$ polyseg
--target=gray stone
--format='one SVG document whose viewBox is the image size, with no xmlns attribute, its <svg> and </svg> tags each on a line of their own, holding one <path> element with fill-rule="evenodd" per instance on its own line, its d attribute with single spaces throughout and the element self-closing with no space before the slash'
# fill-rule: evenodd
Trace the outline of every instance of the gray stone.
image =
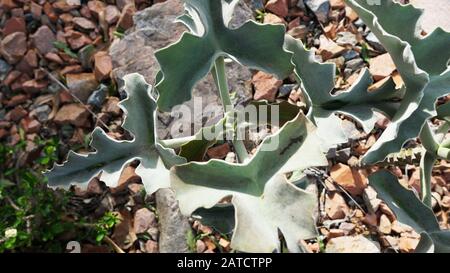
<svg viewBox="0 0 450 273">
<path fill-rule="evenodd" d="M 11 69 L 12 67 L 7 62 L 0 58 L 0 80 L 2 81 L 4 80 Z"/>
<path fill-rule="evenodd" d="M 356 35 L 350 32 L 341 32 L 337 34 L 337 38 L 336 43 L 339 45 L 348 45 L 355 46 L 357 43 Z"/>
<path fill-rule="evenodd" d="M 363 19 L 358 18 L 357 20 L 353 22 L 354 25 L 359 28 L 360 27 L 365 27 L 365 23 L 361 20 Z"/>
<path fill-rule="evenodd" d="M 44 122 L 48 121 L 49 114 L 51 113 L 51 109 L 48 105 L 44 104 L 34 109 L 35 115 L 39 122 L 43 123 Z"/>
<path fill-rule="evenodd" d="M 104 84 L 100 84 L 99 88 L 93 91 L 93 92 L 89 97 L 87 101 L 87 103 L 94 106 L 98 108 L 101 108 L 106 98 L 108 91 L 108 87 L 105 85 Z"/>
<path fill-rule="evenodd" d="M 371 213 L 375 213 L 378 209 L 381 203 L 381 200 L 377 198 L 377 193 L 373 188 L 369 186 L 370 187 L 365 188 L 362 196 L 365 203 Z"/>
<path fill-rule="evenodd" d="M 376 50 L 381 52 L 385 52 L 385 50 L 384 48 L 378 39 L 373 33 L 374 32 L 371 32 L 365 37 L 367 42 Z"/>
<path fill-rule="evenodd" d="M 350 50 L 346 52 L 342 55 L 346 61 L 348 61 L 355 58 L 359 56 L 359 53 L 357 51 L 353 50 Z"/>
<path fill-rule="evenodd" d="M 252 10 L 263 10 L 264 8 L 264 4 L 263 0 L 244 0 L 244 1 L 248 6 Z"/>
<path fill-rule="evenodd" d="M 325 23 L 328 21 L 328 16 L 330 9 L 330 5 L 329 0 L 304 0 L 304 2 L 308 8 L 309 8 L 313 11 L 317 18 L 320 22 Z"/>
<path fill-rule="evenodd" d="M 296 6 L 300 8 L 301 9 L 305 9 L 305 7 L 304 0 L 298 0 Z"/>
<path fill-rule="evenodd" d="M 356 236 L 344 236 L 330 239 L 326 247 L 326 252 L 329 253 L 380 253 L 380 246 L 378 242 L 375 242 L 361 235 Z"/>
<path fill-rule="evenodd" d="M 362 58 L 356 58 L 351 60 L 350 60 L 345 63 L 346 68 L 348 68 L 354 71 L 355 71 L 362 66 L 363 66 L 364 62 Z"/>
<path fill-rule="evenodd" d="M 180 213 L 177 200 L 175 198 L 174 192 L 170 189 L 161 189 L 156 192 L 156 205 L 159 218 L 160 232 L 159 238 L 160 252 L 163 253 L 187 253 L 189 250 L 187 243 L 186 236 L 190 228 L 187 218 Z"/>
<path fill-rule="evenodd" d="M 296 86 L 296 84 L 283 84 L 279 89 L 278 97 L 283 97 L 288 96 L 291 92 Z"/>
</svg>

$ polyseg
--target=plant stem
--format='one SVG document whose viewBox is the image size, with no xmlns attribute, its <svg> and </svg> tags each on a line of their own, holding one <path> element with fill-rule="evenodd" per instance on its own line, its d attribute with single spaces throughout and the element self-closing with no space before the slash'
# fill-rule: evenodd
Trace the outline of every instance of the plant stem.
<svg viewBox="0 0 450 273">
<path fill-rule="evenodd" d="M 215 72 L 214 79 L 219 90 L 220 95 L 223 107 L 225 114 L 228 110 L 232 110 L 234 106 L 233 105 L 230 98 L 228 85 L 226 77 L 224 58 L 225 57 L 221 56 L 215 62 L 215 68 L 213 74 Z M 249 159 L 249 155 L 242 140 L 234 139 L 233 138 L 232 142 L 239 161 L 241 164 Z"/>
<path fill-rule="evenodd" d="M 193 136 L 183 137 L 171 139 L 163 140 L 158 140 L 160 144 L 162 144 L 164 147 L 169 148 L 175 149 L 180 147 L 184 144 L 189 142 L 195 139 L 196 138 L 195 135 Z"/>
</svg>

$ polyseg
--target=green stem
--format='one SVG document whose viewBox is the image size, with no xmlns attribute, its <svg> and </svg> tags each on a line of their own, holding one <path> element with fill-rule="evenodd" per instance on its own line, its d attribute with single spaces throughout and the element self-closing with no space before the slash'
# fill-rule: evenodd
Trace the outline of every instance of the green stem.
<svg viewBox="0 0 450 273">
<path fill-rule="evenodd" d="M 432 171 L 436 158 L 434 155 L 428 152 L 424 151 L 423 155 L 422 156 L 420 165 L 421 165 L 420 173 L 421 179 L 420 178 L 421 184 L 421 188 L 422 202 L 427 206 L 431 208 L 432 206 L 431 182 Z"/>
<path fill-rule="evenodd" d="M 220 95 L 223 107 L 225 113 L 228 111 L 233 109 L 233 105 L 230 98 L 228 85 L 226 77 L 224 58 L 225 57 L 221 56 L 215 62 L 215 68 L 213 72 L 215 81 Z M 234 139 L 232 142 L 236 153 L 239 160 L 239 162 L 243 163 L 249 159 L 248 153 L 242 140 Z"/>
<path fill-rule="evenodd" d="M 165 147 L 175 149 L 180 147 L 186 143 L 187 143 L 195 139 L 196 138 L 195 134 L 194 136 L 191 136 L 178 138 L 163 140 L 158 140 L 159 143 Z"/>
</svg>

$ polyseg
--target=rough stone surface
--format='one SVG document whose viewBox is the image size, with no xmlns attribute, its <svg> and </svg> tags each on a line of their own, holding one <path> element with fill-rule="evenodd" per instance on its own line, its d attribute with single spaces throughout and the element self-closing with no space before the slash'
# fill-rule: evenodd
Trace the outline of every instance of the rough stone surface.
<svg viewBox="0 0 450 273">
<path fill-rule="evenodd" d="M 380 253 L 380 247 L 378 243 L 370 240 L 365 237 L 361 235 L 356 236 L 344 236 L 336 238 L 331 239 L 328 243 L 326 247 L 326 252 L 329 253 Z"/>
<path fill-rule="evenodd" d="M 390 76 L 396 69 L 395 65 L 392 59 L 388 53 L 385 53 L 369 60 L 369 69 L 375 81 L 378 81 L 385 78 L 386 77 Z"/>
<path fill-rule="evenodd" d="M 71 124 L 78 127 L 84 127 L 88 121 L 89 115 L 90 115 L 86 108 L 78 104 L 72 103 L 74 104 L 68 104 L 63 106 L 57 113 L 54 119 L 55 123 L 59 124 L 60 125 Z"/>
<path fill-rule="evenodd" d="M 67 85 L 70 91 L 83 102 L 87 102 L 88 98 L 97 87 L 98 83 L 95 77 L 94 73 L 82 73 L 78 74 L 67 74 L 66 77 Z"/>
<path fill-rule="evenodd" d="M 17 63 L 26 52 L 27 50 L 26 37 L 25 33 L 21 32 L 15 32 L 1 39 L 0 46 L 0 53 L 5 59 L 8 63 L 13 64 Z"/>
<path fill-rule="evenodd" d="M 181 214 L 174 193 L 171 189 L 161 189 L 156 192 L 156 204 L 159 217 L 160 230 L 159 245 L 159 251 L 162 253 L 184 253 L 188 252 L 188 247 L 186 237 L 186 235 L 190 228 L 187 218 Z"/>
<path fill-rule="evenodd" d="M 52 30 L 47 26 L 44 25 L 39 28 L 32 36 L 32 40 L 35 46 L 43 56 L 54 49 L 53 42 L 57 41 L 56 40 L 56 37 Z"/>
</svg>

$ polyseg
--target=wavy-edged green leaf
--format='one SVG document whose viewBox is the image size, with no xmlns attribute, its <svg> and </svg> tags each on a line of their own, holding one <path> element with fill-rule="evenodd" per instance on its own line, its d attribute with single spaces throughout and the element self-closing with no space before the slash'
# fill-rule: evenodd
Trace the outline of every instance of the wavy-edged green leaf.
<svg viewBox="0 0 450 273">
<path fill-rule="evenodd" d="M 156 142 L 155 123 L 155 115 L 156 103 L 150 94 L 151 86 L 145 82 L 143 76 L 136 74 L 130 74 L 124 77 L 125 87 L 128 97 L 119 103 L 119 107 L 125 112 L 123 127 L 133 135 L 133 141 L 118 141 L 108 136 L 102 129 L 97 127 L 92 134 L 91 146 L 96 151 L 86 154 L 80 154 L 70 151 L 67 160 L 61 165 L 55 165 L 53 169 L 46 173 L 49 180 L 49 185 L 54 186 L 69 187 L 72 183 L 85 187 L 92 177 L 101 174 L 100 179 L 110 186 L 116 186 L 123 168 L 129 163 L 135 160 L 141 161 L 135 172 L 142 178 L 147 192 L 151 193 L 162 187 L 169 187 L 169 168 L 175 164 L 180 164 L 186 162 L 184 158 L 178 156 L 170 149 L 166 149 Z"/>
<path fill-rule="evenodd" d="M 405 84 L 405 95 L 398 111 L 385 131 L 380 138 L 371 148 L 362 160 L 368 164 L 383 160 L 388 154 L 399 151 L 405 142 L 418 136 L 421 129 L 427 119 L 436 115 L 435 103 L 437 98 L 449 93 L 450 79 L 450 71 L 447 66 L 450 55 L 450 49 L 448 45 L 450 41 L 450 34 L 439 28 L 425 37 L 421 37 L 418 22 L 421 12 L 410 5 L 404 5 L 388 0 L 381 0 L 379 5 L 370 5 L 364 0 L 347 0 L 348 4 L 357 12 L 360 17 L 372 31 L 390 54 Z"/>
<path fill-rule="evenodd" d="M 369 183 L 378 192 L 378 197 L 385 201 L 390 208 L 394 211 L 399 221 L 412 227 L 417 233 L 427 233 L 434 243 L 435 247 L 435 252 L 450 252 L 450 231 L 441 231 L 437 220 L 432 210 L 421 202 L 412 191 L 408 190 L 401 185 L 393 174 L 384 170 L 369 176 Z"/>
<path fill-rule="evenodd" d="M 235 164 L 217 160 L 212 160 L 203 163 L 193 162 L 173 167 L 171 171 L 171 182 L 179 202 L 182 213 L 189 215 L 199 208 L 211 208 L 226 197 L 231 196 L 235 212 L 236 225 L 231 243 L 233 248 L 245 252 L 271 252 L 275 250 L 280 251 L 280 244 L 278 236 L 278 228 L 283 233 L 290 251 L 299 252 L 298 240 L 315 237 L 316 233 L 313 216 L 313 211 L 316 205 L 316 200 L 315 196 L 288 183 L 283 173 L 305 168 L 311 166 L 320 166 L 327 165 L 326 159 L 320 148 L 320 143 L 315 131 L 314 125 L 300 113 L 295 119 L 286 123 L 277 133 L 265 139 L 255 154 L 248 162 L 241 164 Z"/>
<path fill-rule="evenodd" d="M 172 107 L 190 99 L 193 85 L 209 73 L 217 57 L 228 56 L 243 65 L 273 74 L 280 78 L 286 77 L 293 70 L 290 62 L 291 54 L 283 49 L 284 33 L 284 27 L 280 25 L 263 25 L 249 20 L 237 29 L 230 29 L 228 25 L 235 6 L 238 0 L 185 0 L 185 6 L 187 13 L 179 19 L 187 25 L 192 33 L 185 32 L 178 42 L 156 52 L 155 55 L 161 67 L 163 78 L 156 87 L 159 93 L 158 105 L 162 111 L 169 111 Z"/>
<path fill-rule="evenodd" d="M 369 133 L 373 128 L 377 120 L 374 110 L 391 117 L 396 113 L 398 105 L 395 99 L 401 96 L 400 92 L 395 92 L 395 86 L 392 80 L 387 82 L 377 90 L 373 91 L 368 91 L 368 87 L 373 83 L 370 74 L 367 69 L 363 70 L 358 79 L 347 91 L 334 95 L 331 94 L 334 88 L 335 70 L 336 72 L 335 64 L 331 63 L 320 63 L 316 61 L 313 52 L 304 48 L 302 42 L 287 35 L 285 43 L 287 49 L 294 53 L 292 61 L 295 66 L 294 70 L 308 97 L 310 106 L 308 117 L 318 126 L 318 133 L 323 139 L 328 146 L 331 146 L 348 141 L 341 126 L 341 120 L 336 115 L 336 113 L 341 113 L 351 117 L 361 124 L 365 132 Z"/>
<path fill-rule="evenodd" d="M 192 217 L 199 220 L 204 225 L 210 226 L 219 232 L 225 234 L 230 234 L 233 230 L 235 226 L 235 210 L 232 204 L 218 204 L 213 207 L 208 209 L 202 208 L 197 209 L 192 213 Z"/>
</svg>

